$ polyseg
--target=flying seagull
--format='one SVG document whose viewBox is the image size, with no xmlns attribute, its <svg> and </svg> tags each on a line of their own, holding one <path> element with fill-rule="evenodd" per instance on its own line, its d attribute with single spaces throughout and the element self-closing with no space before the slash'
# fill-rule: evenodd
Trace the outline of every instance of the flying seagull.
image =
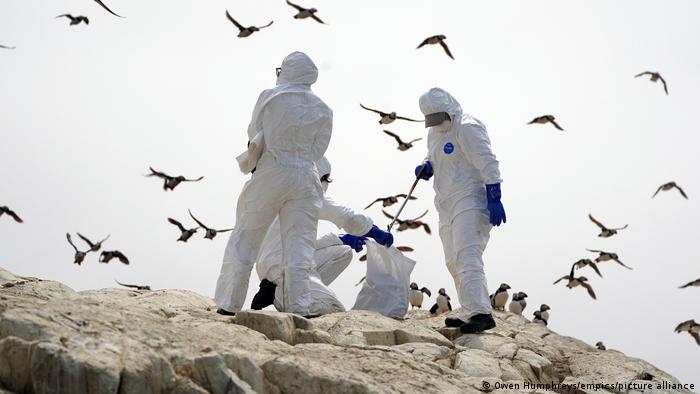
<svg viewBox="0 0 700 394">
<path fill-rule="evenodd" d="M 94 1 L 107 11 L 113 15 L 121 18 L 125 18 L 115 13 L 109 8 L 100 0 L 94 0 Z"/>
<path fill-rule="evenodd" d="M 163 189 L 167 191 L 168 190 L 174 190 L 180 183 L 185 182 L 196 182 L 200 181 L 205 177 L 201 176 L 199 178 L 193 179 L 188 179 L 181 175 L 174 177 L 164 173 L 155 170 L 151 167 L 149 167 L 151 173 L 144 176 L 150 177 L 155 176 L 164 180 Z"/>
<path fill-rule="evenodd" d="M 187 229 L 178 221 L 172 218 L 167 218 L 168 222 L 178 227 L 178 228 L 181 232 L 181 234 L 177 241 L 187 242 L 194 234 L 198 231 L 199 227 L 196 227 L 191 229 Z"/>
<path fill-rule="evenodd" d="M 363 209 L 367 209 L 369 208 L 373 205 L 378 202 L 382 202 L 382 206 L 384 207 L 388 207 L 393 205 L 397 203 L 398 202 L 398 198 L 405 198 L 408 196 L 405 194 L 399 194 L 397 195 L 380 198 L 378 198 L 371 203 L 366 207 Z M 411 196 L 407 199 L 411 200 L 415 200 L 418 198 L 414 196 Z"/>
<path fill-rule="evenodd" d="M 388 113 L 381 111 L 373 109 L 367 107 L 362 104 L 359 105 L 364 109 L 379 114 L 380 116 L 379 124 L 382 125 L 391 123 L 398 119 L 410 121 L 415 122 L 423 122 L 420 120 L 416 120 L 400 116 L 398 116 L 396 112 L 392 112 Z"/>
<path fill-rule="evenodd" d="M 315 8 L 308 8 L 308 9 L 293 3 L 288 0 L 285 2 L 299 12 L 293 17 L 296 19 L 304 19 L 310 17 L 321 24 L 325 24 L 317 15 L 316 17 L 317 9 Z"/>
<path fill-rule="evenodd" d="M 620 230 L 626 229 L 628 226 L 627 224 L 623 227 L 618 228 L 610 229 L 606 227 L 600 222 L 594 218 L 590 213 L 589 215 L 589 219 L 594 223 L 601 229 L 601 233 L 597 236 L 607 238 L 612 236 L 616 234 Z"/>
<path fill-rule="evenodd" d="M 452 54 L 444 40 L 446 39 L 446 35 L 436 35 L 427 38 L 423 41 L 419 45 L 416 49 L 418 49 L 426 45 L 440 44 L 445 52 L 450 58 L 454 60 L 454 58 Z"/>
<path fill-rule="evenodd" d="M 150 291 L 151 289 L 151 287 L 147 285 L 138 285 L 124 284 L 120 282 L 115 280 L 115 281 L 118 285 L 123 286 L 128 288 L 132 288 L 141 291 Z"/>
<path fill-rule="evenodd" d="M 655 83 L 660 80 L 662 82 L 664 89 L 665 93 L 668 95 L 667 83 L 666 82 L 662 76 L 657 72 L 646 71 L 639 74 L 635 75 L 635 79 L 636 78 L 647 75 L 651 76 L 650 77 L 650 81 Z"/>
<path fill-rule="evenodd" d="M 70 19 L 70 26 L 77 25 L 83 22 L 87 25 L 89 25 L 89 19 L 85 16 L 77 16 L 75 17 L 70 14 L 63 14 L 56 17 L 57 18 L 65 17 L 69 19 Z"/>
<path fill-rule="evenodd" d="M 71 237 L 70 233 L 66 233 L 66 236 L 69 244 L 73 247 L 75 251 L 74 260 L 74 264 L 81 265 L 89 251 L 79 251 L 75 245 L 74 244 Z"/>
<path fill-rule="evenodd" d="M 212 239 L 219 233 L 225 232 L 229 232 L 233 230 L 233 228 L 222 230 L 216 230 L 208 227 L 196 218 L 195 218 L 190 210 L 188 210 L 189 213 L 193 220 L 202 228 L 206 230 L 204 238 L 207 239 Z"/>
<path fill-rule="evenodd" d="M 543 124 L 550 123 L 554 126 L 559 130 L 564 131 L 564 129 L 555 121 L 555 117 L 552 115 L 544 115 L 535 118 L 527 124 Z"/>
<path fill-rule="evenodd" d="M 99 262 L 102 263 L 109 263 L 113 258 L 117 258 L 120 262 L 126 265 L 129 265 L 130 263 L 128 259 L 124 254 L 117 250 L 113 250 L 115 251 L 103 251 L 100 256 Z"/>
<path fill-rule="evenodd" d="M 233 23 L 239 30 L 238 37 L 244 38 L 249 36 L 261 29 L 266 28 L 272 25 L 274 21 L 269 22 L 268 24 L 260 27 L 252 26 L 244 27 L 233 18 L 227 10 L 226 15 L 227 19 Z"/>
<path fill-rule="evenodd" d="M 655 193 L 653 194 L 652 198 L 653 198 L 661 191 L 668 191 L 674 188 L 678 190 L 682 196 L 686 199 L 688 199 L 688 197 L 682 188 L 677 185 L 676 182 L 671 181 L 660 186 L 659 186 Z"/>
<path fill-rule="evenodd" d="M 383 132 L 392 137 L 397 141 L 398 145 L 397 149 L 401 151 L 405 151 L 413 147 L 413 143 L 417 141 L 419 141 L 423 138 L 419 138 L 406 142 L 402 141 L 400 137 L 394 133 L 387 130 L 383 130 Z"/>
<path fill-rule="evenodd" d="M 23 223 L 23 220 L 13 211 L 8 207 L 6 206 L 0 206 L 0 217 L 6 214 L 12 218 L 18 223 Z"/>
<path fill-rule="evenodd" d="M 421 227 L 424 229 L 427 234 L 431 234 L 431 230 L 428 224 L 418 220 L 422 218 L 428 213 L 427 209 L 423 214 L 416 218 L 406 220 L 396 219 L 396 222 L 399 224 L 398 231 L 400 232 L 409 229 L 417 229 Z M 395 219 L 395 218 L 386 212 L 387 211 L 382 210 L 383 214 L 390 219 Z"/>
<path fill-rule="evenodd" d="M 100 241 L 96 243 L 94 243 L 84 236 L 79 233 L 76 234 L 83 240 L 83 241 L 87 243 L 90 247 L 89 251 L 94 252 L 95 252 L 99 251 L 102 246 L 102 243 L 109 239 L 110 235 L 107 236 L 107 237 Z"/>
</svg>

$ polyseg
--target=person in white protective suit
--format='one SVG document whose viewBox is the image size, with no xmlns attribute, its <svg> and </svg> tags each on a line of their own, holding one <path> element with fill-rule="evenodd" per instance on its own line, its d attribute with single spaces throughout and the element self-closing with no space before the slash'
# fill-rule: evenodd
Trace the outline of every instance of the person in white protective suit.
<svg viewBox="0 0 700 394">
<path fill-rule="evenodd" d="M 246 182 L 238 199 L 235 225 L 227 245 L 220 274 L 216 285 L 215 300 L 220 314 L 233 314 L 242 309 L 248 287 L 251 272 L 264 238 L 275 218 L 279 217 L 279 228 L 282 247 L 282 260 L 285 267 L 285 291 L 289 296 L 288 311 L 303 316 L 309 315 L 310 294 L 309 287 L 309 276 L 312 271 L 319 211 L 322 204 L 323 192 L 315 164 L 324 154 L 330 141 L 332 128 L 332 110 L 310 89 L 318 76 L 318 69 L 307 55 L 299 51 L 286 56 L 277 72 L 277 87 L 262 92 L 255 106 L 248 130 L 249 145 L 248 156 L 239 155 L 239 165 L 244 172 L 253 172 L 252 178 Z"/>
<path fill-rule="evenodd" d="M 443 245 L 447 268 L 453 277 L 462 309 L 458 317 L 447 318 L 444 323 L 450 327 L 459 327 L 462 333 L 476 333 L 496 327 L 492 314 L 482 256 L 488 242 L 492 225 L 498 226 L 506 221 L 505 211 L 500 200 L 500 185 L 502 181 L 498 162 L 491 150 L 490 142 L 485 126 L 478 120 L 464 113 L 456 99 L 443 89 L 433 88 L 419 98 L 419 106 L 426 118 L 425 125 L 430 128 L 428 138 L 428 156 L 425 162 L 415 168 L 416 175 L 427 181 L 434 174 L 435 205 L 439 215 L 439 232 Z"/>
<path fill-rule="evenodd" d="M 325 195 L 319 215 L 319 220 L 328 220 L 349 234 L 339 235 L 330 232 L 316 240 L 314 256 L 314 268 L 311 273 L 310 286 L 311 297 L 310 312 L 313 316 L 345 311 L 345 308 L 333 291 L 328 287 L 348 266 L 352 259 L 352 250 L 360 252 L 368 236 L 384 246 L 391 246 L 394 237 L 389 233 L 378 229 L 371 219 L 337 203 Z M 285 312 L 290 301 L 284 290 L 284 267 L 282 263 L 282 249 L 279 241 L 279 221 L 275 221 L 265 238 L 256 266 L 257 273 L 261 280 L 259 292 L 254 296 L 251 306 L 255 311 L 274 304 L 277 310 Z M 331 180 L 331 164 L 325 157 L 316 164 L 323 189 L 325 193 Z"/>
</svg>

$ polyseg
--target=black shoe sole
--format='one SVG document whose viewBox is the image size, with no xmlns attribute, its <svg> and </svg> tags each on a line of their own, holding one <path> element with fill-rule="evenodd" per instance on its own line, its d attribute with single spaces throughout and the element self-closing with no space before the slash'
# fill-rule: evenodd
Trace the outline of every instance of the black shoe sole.
<svg viewBox="0 0 700 394">
<path fill-rule="evenodd" d="M 445 325 L 446 327 L 455 328 L 460 327 L 467 323 L 457 318 L 446 318 L 445 321 Z"/>
</svg>

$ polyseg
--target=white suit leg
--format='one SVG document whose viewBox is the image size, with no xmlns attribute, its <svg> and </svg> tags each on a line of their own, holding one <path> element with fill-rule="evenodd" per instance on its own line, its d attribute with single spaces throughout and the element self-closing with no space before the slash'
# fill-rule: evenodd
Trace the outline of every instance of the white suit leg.
<svg viewBox="0 0 700 394">
<path fill-rule="evenodd" d="M 441 225 L 440 234 L 443 244 L 447 266 L 454 280 L 459 302 L 462 308 L 462 312 L 459 318 L 465 321 L 475 314 L 486 313 L 491 313 L 491 309 L 482 256 L 488 242 L 491 226 L 488 221 L 488 216 L 485 211 L 477 210 L 468 210 L 460 213 L 454 218 L 449 225 Z"/>
<path fill-rule="evenodd" d="M 290 303 L 284 307 L 289 312 L 308 316 L 310 303 L 309 277 L 313 268 L 313 263 L 319 211 L 321 204 L 321 193 L 320 195 L 287 201 L 279 212 L 283 250 L 283 261 L 285 262 L 284 289 Z"/>
<path fill-rule="evenodd" d="M 353 255 L 352 250 L 349 246 L 341 244 L 342 245 L 334 245 L 316 250 L 314 259 L 316 265 L 316 269 L 323 283 L 327 286 L 331 284 L 348 266 L 352 260 Z"/>
<path fill-rule="evenodd" d="M 242 191 L 238 201 L 236 215 L 236 224 L 229 238 L 225 252 L 222 266 L 216 287 L 214 299 L 218 307 L 230 312 L 240 311 L 243 306 L 247 292 L 251 271 L 257 258 L 261 245 L 269 227 L 277 214 L 278 209 L 275 202 L 263 201 L 256 189 L 260 188 L 257 183 L 249 181 Z M 252 198 L 256 203 L 250 204 Z"/>
</svg>

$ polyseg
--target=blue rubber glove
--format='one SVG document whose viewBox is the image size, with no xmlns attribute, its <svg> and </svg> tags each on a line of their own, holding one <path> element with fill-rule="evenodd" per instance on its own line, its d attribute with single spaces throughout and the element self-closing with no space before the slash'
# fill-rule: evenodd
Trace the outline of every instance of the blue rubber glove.
<svg viewBox="0 0 700 394">
<path fill-rule="evenodd" d="M 500 184 L 492 184 L 486 185 L 487 205 L 489 213 L 489 219 L 490 223 L 494 226 L 500 226 L 501 223 L 506 223 L 506 214 L 503 205 L 500 200 L 501 198 L 501 193 Z"/>
<path fill-rule="evenodd" d="M 349 246 L 357 252 L 361 252 L 367 238 L 363 237 L 356 236 L 349 234 L 344 234 L 339 237 L 342 243 Z"/>
<path fill-rule="evenodd" d="M 428 180 L 434 175 L 433 169 L 432 165 L 430 161 L 425 161 L 426 165 L 421 177 L 420 178 L 427 181 Z M 418 177 L 423 164 L 417 166 L 414 171 L 416 177 Z"/>
<path fill-rule="evenodd" d="M 375 225 L 373 225 L 369 232 L 364 237 L 369 237 L 374 239 L 378 243 L 387 247 L 392 246 L 393 242 L 393 235 L 386 231 L 381 230 Z"/>
</svg>

